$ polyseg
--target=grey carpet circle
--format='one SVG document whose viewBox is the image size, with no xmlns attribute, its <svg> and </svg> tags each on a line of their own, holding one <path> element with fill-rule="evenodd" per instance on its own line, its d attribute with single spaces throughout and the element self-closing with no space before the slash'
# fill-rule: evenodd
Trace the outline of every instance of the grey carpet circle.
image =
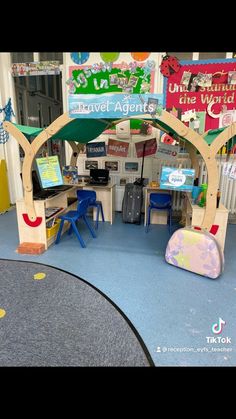
<svg viewBox="0 0 236 419">
<path fill-rule="evenodd" d="M 109 298 L 85 281 L 69 273 L 56 268 L 37 263 L 8 260 L 0 259 L 0 309 L 5 310 L 6 314 L 0 318 L 0 366 L 153 366 L 153 362 L 145 345 L 136 330 L 127 318 Z M 45 273 L 46 277 L 41 280 L 35 280 L 34 275 L 40 272 Z"/>
</svg>

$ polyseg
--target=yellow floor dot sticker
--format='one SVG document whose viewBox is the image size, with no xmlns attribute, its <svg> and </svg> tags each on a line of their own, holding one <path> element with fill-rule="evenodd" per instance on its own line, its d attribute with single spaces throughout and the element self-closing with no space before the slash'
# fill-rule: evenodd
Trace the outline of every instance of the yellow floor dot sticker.
<svg viewBox="0 0 236 419">
<path fill-rule="evenodd" d="M 6 315 L 6 311 L 5 310 L 0 308 L 0 318 L 4 317 Z"/>
<path fill-rule="evenodd" d="M 46 276 L 46 274 L 44 273 L 38 272 L 40 273 L 36 273 L 34 276 L 34 279 L 37 280 L 41 280 L 45 278 Z"/>
</svg>

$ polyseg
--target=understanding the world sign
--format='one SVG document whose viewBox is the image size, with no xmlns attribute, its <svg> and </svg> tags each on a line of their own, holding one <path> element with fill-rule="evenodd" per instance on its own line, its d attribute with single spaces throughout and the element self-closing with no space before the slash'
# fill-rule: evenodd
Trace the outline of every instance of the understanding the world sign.
<svg viewBox="0 0 236 419">
<path fill-rule="evenodd" d="M 69 116 L 72 118 L 121 118 L 144 114 L 150 114 L 151 118 L 161 114 L 163 103 L 163 94 L 102 94 L 98 95 L 88 94 L 75 95 L 71 94 L 69 97 Z"/>
</svg>

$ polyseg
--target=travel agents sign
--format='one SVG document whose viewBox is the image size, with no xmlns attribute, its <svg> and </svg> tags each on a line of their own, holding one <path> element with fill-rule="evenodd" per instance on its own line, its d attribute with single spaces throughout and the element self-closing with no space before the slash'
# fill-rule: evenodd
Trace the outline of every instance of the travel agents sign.
<svg viewBox="0 0 236 419">
<path fill-rule="evenodd" d="M 144 114 L 149 114 L 153 116 L 161 113 L 163 102 L 163 94 L 111 94 L 89 95 L 91 94 L 79 95 L 69 95 L 69 116 L 72 118 L 120 118 Z"/>
</svg>

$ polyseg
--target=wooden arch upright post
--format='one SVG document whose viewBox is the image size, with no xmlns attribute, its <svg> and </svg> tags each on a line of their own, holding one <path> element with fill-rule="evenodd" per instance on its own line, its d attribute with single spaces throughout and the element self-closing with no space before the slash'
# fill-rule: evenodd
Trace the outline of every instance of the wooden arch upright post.
<svg viewBox="0 0 236 419">
<path fill-rule="evenodd" d="M 38 135 L 30 145 L 29 141 L 27 139 L 15 125 L 8 121 L 3 122 L 4 129 L 10 133 L 19 143 L 22 147 L 25 153 L 25 157 L 23 163 L 22 172 L 22 176 L 24 192 L 24 199 L 27 210 L 26 222 L 28 216 L 28 221 L 32 223 L 37 222 L 37 217 L 34 205 L 33 197 L 32 174 L 31 176 L 33 162 L 39 150 L 45 142 L 55 134 L 62 128 L 72 120 L 68 115 L 68 113 L 64 113 L 64 114 L 60 116 L 51 124 Z"/>
</svg>

